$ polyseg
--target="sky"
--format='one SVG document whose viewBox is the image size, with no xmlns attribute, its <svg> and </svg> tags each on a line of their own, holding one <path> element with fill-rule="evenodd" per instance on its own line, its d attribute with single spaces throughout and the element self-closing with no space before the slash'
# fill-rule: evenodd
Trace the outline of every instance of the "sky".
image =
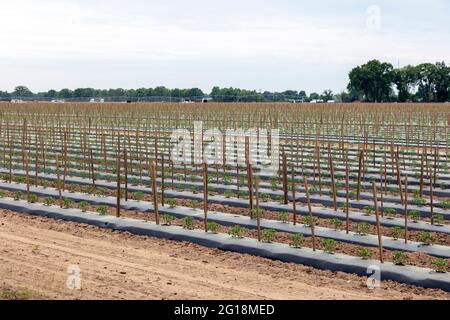
<svg viewBox="0 0 450 320">
<path fill-rule="evenodd" d="M 25 85 L 35 92 L 55 89 L 85 87 L 106 88 L 133 88 L 163 86 L 185 88 L 198 87 L 207 92 L 214 86 L 235 87 L 265 91 L 302 90 L 320 92 L 328 88 L 338 93 L 347 87 L 348 73 L 353 67 L 375 58 L 400 66 L 425 62 L 450 61 L 450 0 L 372 0 L 317 0 L 313 1 L 291 0 L 121 0 L 0 0 L 0 90 L 12 91 L 16 85 Z"/>
</svg>

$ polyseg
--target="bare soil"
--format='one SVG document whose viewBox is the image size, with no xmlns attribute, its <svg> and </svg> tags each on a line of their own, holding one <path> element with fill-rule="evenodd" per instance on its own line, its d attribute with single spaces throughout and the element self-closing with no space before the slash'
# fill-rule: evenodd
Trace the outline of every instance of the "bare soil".
<svg viewBox="0 0 450 320">
<path fill-rule="evenodd" d="M 370 291 L 366 286 L 366 278 L 344 273 L 318 270 L 307 266 L 292 264 L 251 256 L 202 247 L 194 244 L 133 235 L 81 224 L 24 215 L 5 210 L 0 210 L 0 299 L 450 299 L 450 294 L 439 290 L 419 288 L 384 280 L 380 289 Z M 71 290 L 67 288 L 66 282 L 69 275 L 66 268 L 71 265 L 78 265 L 81 271 L 81 290 Z"/>
</svg>

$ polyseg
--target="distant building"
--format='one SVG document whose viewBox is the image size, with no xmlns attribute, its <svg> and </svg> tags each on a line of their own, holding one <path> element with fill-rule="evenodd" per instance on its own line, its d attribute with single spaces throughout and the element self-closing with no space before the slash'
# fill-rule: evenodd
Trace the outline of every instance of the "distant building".
<svg viewBox="0 0 450 320">
<path fill-rule="evenodd" d="M 98 99 L 94 98 L 91 98 L 89 102 L 92 103 L 103 103 L 106 101 L 102 98 Z"/>
<path fill-rule="evenodd" d="M 24 103 L 24 101 L 20 99 L 11 99 L 11 103 L 14 103 L 19 104 Z"/>
</svg>

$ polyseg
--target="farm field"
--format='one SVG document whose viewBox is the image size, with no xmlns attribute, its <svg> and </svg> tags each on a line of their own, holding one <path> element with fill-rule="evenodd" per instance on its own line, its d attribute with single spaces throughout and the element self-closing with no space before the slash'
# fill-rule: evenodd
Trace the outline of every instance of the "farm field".
<svg viewBox="0 0 450 320">
<path fill-rule="evenodd" d="M 27 289 L 31 298 L 220 299 L 230 298 L 245 299 L 404 299 L 423 298 L 448 299 L 450 290 L 450 169 L 449 150 L 450 104 L 222 104 L 218 103 L 196 104 L 62 104 L 28 103 L 17 105 L 2 103 L 0 107 L 0 188 L 1 230 L 2 290 Z M 83 291 L 65 289 L 68 264 L 80 265 Z M 366 283 L 368 276 L 376 280 L 370 289 Z M 272 166 L 268 172 L 263 164 L 269 158 Z M 35 265 L 29 265 L 28 258 L 39 260 Z M 47 264 L 55 275 L 44 268 Z"/>
</svg>

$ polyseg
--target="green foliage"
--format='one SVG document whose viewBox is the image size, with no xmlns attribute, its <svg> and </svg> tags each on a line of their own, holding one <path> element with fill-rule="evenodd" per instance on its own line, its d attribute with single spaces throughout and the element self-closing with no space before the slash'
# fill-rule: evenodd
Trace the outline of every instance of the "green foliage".
<svg viewBox="0 0 450 320">
<path fill-rule="evenodd" d="M 276 240 L 276 231 L 272 229 L 264 229 L 262 232 L 262 237 L 263 241 L 270 243 Z"/>
<path fill-rule="evenodd" d="M 185 217 L 183 220 L 183 228 L 189 230 L 193 230 L 194 228 L 194 218 L 192 217 Z"/>
<path fill-rule="evenodd" d="M 13 199 L 16 201 L 20 200 L 21 196 L 22 198 L 22 193 L 23 192 L 18 191 L 14 192 L 14 196 Z"/>
<path fill-rule="evenodd" d="M 243 228 L 239 225 L 235 225 L 229 229 L 228 234 L 235 238 L 239 238 L 243 237 L 241 235 L 243 231 Z"/>
<path fill-rule="evenodd" d="M 137 192 L 133 192 L 131 195 L 132 199 L 136 200 L 137 201 L 141 201 L 143 199 L 144 195 L 144 193 L 139 191 Z"/>
<path fill-rule="evenodd" d="M 177 203 L 176 199 L 170 198 L 171 199 L 167 199 L 166 203 L 168 204 L 170 208 L 175 208 Z"/>
<path fill-rule="evenodd" d="M 103 206 L 98 206 L 96 210 L 96 211 L 99 215 L 103 216 L 107 214 L 108 209 L 107 207 L 102 205 Z"/>
<path fill-rule="evenodd" d="M 435 267 L 435 271 L 441 273 L 446 273 L 449 267 L 449 265 L 447 261 L 441 258 L 437 258 L 432 261 L 434 262 L 432 262 Z"/>
<path fill-rule="evenodd" d="M 418 234 L 418 241 L 422 243 L 424 245 L 431 245 L 433 242 L 433 237 L 431 233 L 423 231 Z"/>
<path fill-rule="evenodd" d="M 391 208 L 385 208 L 384 210 L 384 214 L 387 216 L 392 216 L 396 214 L 398 212 L 395 209 Z"/>
<path fill-rule="evenodd" d="M 365 208 L 363 209 L 366 215 L 368 216 L 372 213 L 374 212 L 374 206 L 370 205 L 370 206 L 363 207 Z"/>
<path fill-rule="evenodd" d="M 363 236 L 368 234 L 370 230 L 370 226 L 369 223 L 365 222 L 360 222 L 356 224 L 356 233 L 359 235 Z"/>
<path fill-rule="evenodd" d="M 81 201 L 78 205 L 79 209 L 83 212 L 86 212 L 89 205 L 90 204 L 86 201 Z"/>
<path fill-rule="evenodd" d="M 339 231 L 337 230 L 342 230 L 343 224 L 343 223 L 340 219 L 334 218 L 331 221 L 332 225 L 333 223 L 334 230 Z"/>
<path fill-rule="evenodd" d="M 312 219 L 310 216 L 306 216 L 304 219 L 305 226 L 310 227 L 317 222 L 318 218 L 313 216 Z"/>
<path fill-rule="evenodd" d="M 370 249 L 366 248 L 359 248 L 357 252 L 358 255 L 361 259 L 366 260 L 370 259 L 372 257 L 372 253 Z"/>
<path fill-rule="evenodd" d="M 444 219 L 444 216 L 440 214 L 435 214 L 433 217 L 433 222 L 438 225 L 441 225 Z"/>
<path fill-rule="evenodd" d="M 323 239 L 321 243 L 325 252 L 331 254 L 332 254 L 336 251 L 337 243 L 335 240 L 331 239 Z"/>
<path fill-rule="evenodd" d="M 38 199 L 37 195 L 33 194 L 29 194 L 28 197 L 28 202 L 31 203 L 35 203 L 39 200 Z"/>
<path fill-rule="evenodd" d="M 208 231 L 212 233 L 217 233 L 218 230 L 220 225 L 217 223 L 213 221 L 208 221 L 207 226 Z"/>
<path fill-rule="evenodd" d="M 170 226 L 172 223 L 174 219 L 174 217 L 173 216 L 168 214 L 164 214 L 162 217 L 163 220 L 165 225 Z"/>
<path fill-rule="evenodd" d="M 444 209 L 450 209 L 450 200 L 443 200 L 442 202 L 441 200 L 440 206 Z"/>
<path fill-rule="evenodd" d="M 294 248 L 300 248 L 302 247 L 304 242 L 304 238 L 302 234 L 293 234 L 292 236 L 291 234 L 291 239 L 290 246 L 292 246 Z"/>
<path fill-rule="evenodd" d="M 189 203 L 189 207 L 193 209 L 193 210 L 197 210 L 198 206 L 198 202 L 195 200 L 190 200 Z"/>
<path fill-rule="evenodd" d="M 68 198 L 64 198 L 63 201 L 62 208 L 67 209 L 68 209 L 72 208 L 73 202 L 73 200 Z"/>
<path fill-rule="evenodd" d="M 231 190 L 226 190 L 224 191 L 224 195 L 226 198 L 230 198 L 234 196 L 235 195 L 233 191 Z"/>
<path fill-rule="evenodd" d="M 54 201 L 54 199 L 50 197 L 48 197 L 44 199 L 44 205 L 49 206 L 53 205 Z"/>
<path fill-rule="evenodd" d="M 284 223 L 288 223 L 289 221 L 289 213 L 287 212 L 282 212 L 278 213 L 278 219 Z"/>
<path fill-rule="evenodd" d="M 400 251 L 396 251 L 394 254 L 393 259 L 393 263 L 396 265 L 404 265 L 406 262 L 408 258 L 406 254 L 406 253 Z"/>
<path fill-rule="evenodd" d="M 250 215 L 251 219 L 257 219 L 259 214 L 259 218 L 262 218 L 264 216 L 265 212 L 266 211 L 260 208 L 258 212 L 258 209 L 254 208 L 250 210 Z"/>
<path fill-rule="evenodd" d="M 398 240 L 399 238 L 402 234 L 402 228 L 397 226 L 398 227 L 395 227 L 391 229 L 391 234 L 390 232 L 391 237 L 395 240 Z"/>
<path fill-rule="evenodd" d="M 413 222 L 416 223 L 420 220 L 420 212 L 417 210 L 411 210 L 410 212 L 409 210 L 409 215 Z"/>
</svg>

